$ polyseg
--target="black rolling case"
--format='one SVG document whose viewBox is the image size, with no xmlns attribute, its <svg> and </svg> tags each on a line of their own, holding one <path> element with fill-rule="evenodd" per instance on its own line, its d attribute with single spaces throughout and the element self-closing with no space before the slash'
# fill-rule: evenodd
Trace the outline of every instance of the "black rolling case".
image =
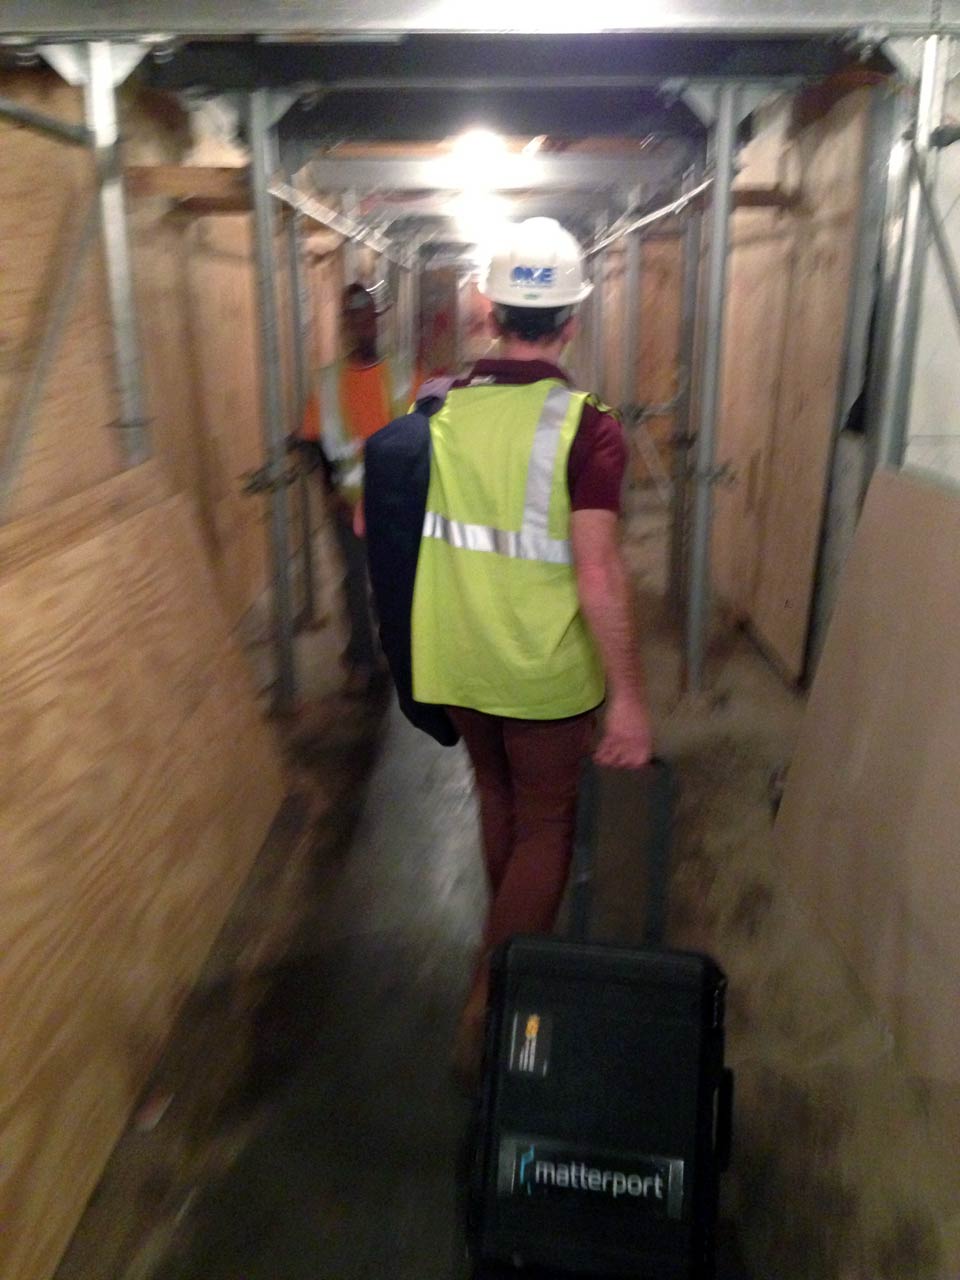
<svg viewBox="0 0 960 1280">
<path fill-rule="evenodd" d="M 635 948 L 585 941 L 597 795 L 602 788 L 591 768 L 582 791 L 571 912 L 572 941 L 541 937 L 512 939 L 495 958 L 472 1191 L 470 1233 L 478 1277 L 499 1276 L 519 1268 L 543 1276 L 631 1277 L 635 1280 L 696 1280 L 712 1276 L 718 1176 L 727 1156 L 732 1084 L 723 1066 L 724 975 L 708 957 L 647 946 Z M 662 764 L 643 779 L 651 793 L 647 942 L 658 934 L 662 916 L 669 810 L 670 771 Z"/>
</svg>

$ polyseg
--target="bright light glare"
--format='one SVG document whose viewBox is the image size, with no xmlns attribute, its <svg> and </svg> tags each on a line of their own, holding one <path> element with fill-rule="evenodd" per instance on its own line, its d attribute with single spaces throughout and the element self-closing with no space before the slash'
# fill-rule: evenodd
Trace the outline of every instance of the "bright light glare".
<svg viewBox="0 0 960 1280">
<path fill-rule="evenodd" d="M 451 200 L 447 212 L 456 222 L 458 231 L 466 241 L 483 245 L 495 237 L 497 233 L 510 219 L 510 206 L 507 200 L 490 192 L 478 191 L 464 191 Z"/>
<path fill-rule="evenodd" d="M 451 150 L 453 155 L 459 160 L 477 165 L 494 162 L 507 153 L 507 145 L 504 138 L 491 130 L 480 128 L 476 128 L 467 131 L 454 140 Z"/>
<path fill-rule="evenodd" d="M 537 154 L 543 146 L 546 141 L 546 135 L 540 135 L 532 138 L 526 143 L 522 149 L 522 155 L 527 156 L 533 156 Z"/>
<path fill-rule="evenodd" d="M 485 247 L 510 220 L 511 208 L 509 200 L 495 193 L 504 176 L 505 167 L 517 158 L 512 156 L 506 140 L 498 134 L 482 127 L 466 131 L 452 142 L 450 158 L 450 186 L 460 191 L 447 205 L 447 214 L 455 221 L 458 232 L 464 240 Z"/>
<path fill-rule="evenodd" d="M 477 128 L 466 131 L 452 142 L 450 155 L 451 185 L 468 190 L 489 190 L 495 188 L 500 178 L 503 165 L 510 153 L 503 137 L 487 129 Z"/>
</svg>

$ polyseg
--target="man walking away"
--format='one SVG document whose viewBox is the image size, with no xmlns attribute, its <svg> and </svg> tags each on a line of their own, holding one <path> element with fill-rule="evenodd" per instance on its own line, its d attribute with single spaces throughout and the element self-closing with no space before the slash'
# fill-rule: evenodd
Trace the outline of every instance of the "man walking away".
<svg viewBox="0 0 960 1280">
<path fill-rule="evenodd" d="M 333 504 L 333 526 L 345 570 L 344 596 L 350 635 L 344 657 L 348 672 L 348 688 L 355 692 L 366 691 L 374 674 L 379 652 L 371 616 L 368 574 L 364 544 L 354 531 L 354 510 L 361 495 L 363 483 L 363 446 L 367 439 L 408 407 L 411 390 L 408 379 L 399 376 L 393 362 L 378 353 L 378 308 L 373 293 L 358 282 L 346 287 L 342 296 L 342 323 L 348 355 L 320 371 L 317 394 L 308 402 L 300 435 L 301 442 L 319 446 Z"/>
<path fill-rule="evenodd" d="M 557 362 L 575 333 L 577 307 L 591 291 L 575 238 L 551 219 L 536 218 L 511 227 L 491 257 L 480 291 L 492 302 L 491 327 L 500 344 L 499 358 L 481 361 L 452 387 L 430 421 L 430 479 L 414 595 L 412 626 L 414 698 L 445 706 L 466 743 L 476 777 L 490 905 L 480 958 L 458 1032 L 454 1066 L 468 1079 L 478 1070 L 491 951 L 513 934 L 550 932 L 563 894 L 571 857 L 578 778 L 594 740 L 597 709 L 607 701 L 596 759 L 603 765 L 641 767 L 651 756 L 651 733 L 629 580 L 620 549 L 620 500 L 628 453 L 620 422 L 595 397 L 574 389 Z"/>
</svg>

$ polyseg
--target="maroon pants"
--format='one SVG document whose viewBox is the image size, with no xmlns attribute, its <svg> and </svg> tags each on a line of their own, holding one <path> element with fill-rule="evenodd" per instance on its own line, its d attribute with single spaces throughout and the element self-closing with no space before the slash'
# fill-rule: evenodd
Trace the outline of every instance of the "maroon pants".
<svg viewBox="0 0 960 1280">
<path fill-rule="evenodd" d="M 491 902 L 485 933 L 485 954 L 516 933 L 550 933 L 565 887 L 573 844 L 577 789 L 581 765 L 591 746 L 595 717 L 593 712 L 563 720 L 539 721 L 511 719 L 460 708 L 448 709 L 468 749 L 476 777 L 484 852 Z"/>
</svg>

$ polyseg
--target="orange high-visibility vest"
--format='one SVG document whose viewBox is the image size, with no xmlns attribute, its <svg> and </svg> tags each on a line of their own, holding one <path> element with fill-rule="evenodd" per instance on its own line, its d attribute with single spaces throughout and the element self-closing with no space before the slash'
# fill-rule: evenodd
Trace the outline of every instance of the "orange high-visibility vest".
<svg viewBox="0 0 960 1280">
<path fill-rule="evenodd" d="M 365 441 L 374 433 L 407 410 L 410 393 L 410 385 L 401 385 L 395 374 L 393 362 L 386 358 L 366 367 L 346 358 L 320 371 L 318 391 L 310 397 L 304 411 L 301 433 L 303 439 L 322 440 L 326 453 L 334 467 L 337 487 L 349 497 L 358 497 L 363 486 L 362 450 Z"/>
</svg>

